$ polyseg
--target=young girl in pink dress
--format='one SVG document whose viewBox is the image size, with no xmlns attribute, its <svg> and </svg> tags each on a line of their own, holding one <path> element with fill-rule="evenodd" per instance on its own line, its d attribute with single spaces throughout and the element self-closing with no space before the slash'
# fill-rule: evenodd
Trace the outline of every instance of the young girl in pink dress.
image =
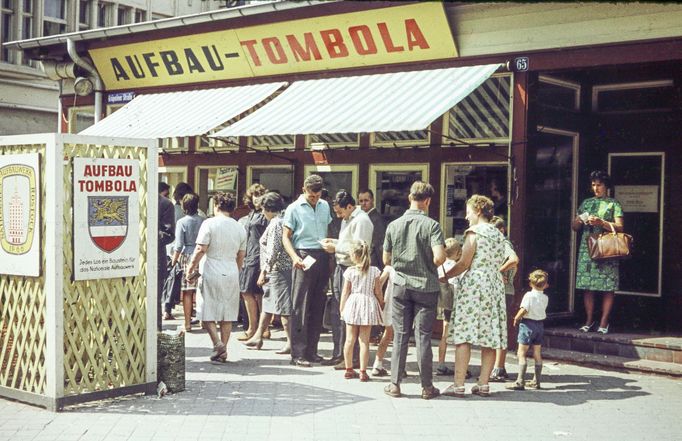
<svg viewBox="0 0 682 441">
<path fill-rule="evenodd" d="M 346 338 L 344 346 L 344 360 L 346 369 L 344 377 L 347 379 L 358 378 L 363 382 L 370 381 L 366 371 L 369 359 L 369 338 L 372 325 L 382 325 L 380 304 L 383 303 L 383 294 L 379 280 L 380 270 L 376 267 L 370 265 L 369 245 L 363 240 L 352 242 L 350 250 L 350 256 L 355 266 L 348 268 L 343 274 L 344 284 L 340 306 L 341 315 L 346 325 Z M 352 357 L 353 347 L 358 337 L 360 344 L 360 374 L 352 369 Z"/>
</svg>

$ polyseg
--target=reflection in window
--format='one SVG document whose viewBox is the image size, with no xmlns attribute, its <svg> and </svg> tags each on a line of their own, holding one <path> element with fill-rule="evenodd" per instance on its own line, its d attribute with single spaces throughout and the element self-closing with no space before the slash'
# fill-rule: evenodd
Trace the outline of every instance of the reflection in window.
<svg viewBox="0 0 682 441">
<path fill-rule="evenodd" d="M 195 192 L 200 196 L 200 208 L 208 214 L 213 214 L 212 196 L 218 191 L 230 193 L 237 197 L 237 188 L 238 168 L 230 166 L 223 167 L 218 167 L 202 168 L 198 169 L 198 188 L 195 188 Z"/>
<path fill-rule="evenodd" d="M 423 180 L 422 171 L 376 171 L 376 184 L 375 199 L 376 207 L 384 219 L 386 224 L 400 217 L 409 207 L 408 195 L 411 185 L 416 181 Z"/>
<path fill-rule="evenodd" d="M 335 171 L 327 172 L 315 171 L 314 173 L 322 177 L 324 184 L 324 188 L 326 188 L 331 198 L 334 198 L 337 192 L 343 189 L 349 192 L 352 192 L 353 186 L 353 173 L 350 171 Z"/>
<path fill-rule="evenodd" d="M 293 178 L 294 180 L 293 170 L 289 167 L 253 167 L 251 170 L 251 181 L 249 184 L 259 183 L 263 185 L 269 190 L 276 191 L 282 195 L 287 203 L 291 202 L 296 195 L 294 191 Z"/>
<path fill-rule="evenodd" d="M 510 135 L 510 99 L 511 77 L 507 75 L 490 78 L 450 110 L 447 118 L 448 122 L 447 133 L 449 137 L 459 139 L 508 139 Z"/>
</svg>

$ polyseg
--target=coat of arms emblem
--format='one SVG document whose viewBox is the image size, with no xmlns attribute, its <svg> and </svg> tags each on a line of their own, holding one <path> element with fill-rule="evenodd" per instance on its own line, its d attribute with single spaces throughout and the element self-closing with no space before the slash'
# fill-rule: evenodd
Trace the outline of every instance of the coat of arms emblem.
<svg viewBox="0 0 682 441">
<path fill-rule="evenodd" d="M 88 196 L 88 225 L 90 237 L 95 245 L 100 249 L 108 253 L 112 252 L 119 248 L 125 240 L 127 235 L 129 222 L 128 201 L 128 196 Z"/>
</svg>

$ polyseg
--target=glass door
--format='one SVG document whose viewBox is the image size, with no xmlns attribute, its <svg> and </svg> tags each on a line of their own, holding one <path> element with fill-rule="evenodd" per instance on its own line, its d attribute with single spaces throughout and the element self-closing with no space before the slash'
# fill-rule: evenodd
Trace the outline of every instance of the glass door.
<svg viewBox="0 0 682 441">
<path fill-rule="evenodd" d="M 549 304 L 547 312 L 556 315 L 571 314 L 574 310 L 575 254 L 576 236 L 569 226 L 575 214 L 576 206 L 575 184 L 577 176 L 578 143 L 579 137 L 578 133 L 545 127 L 538 127 L 537 132 L 529 144 L 528 153 L 528 166 L 527 205 L 525 227 L 527 232 L 526 243 L 526 267 L 529 271 L 535 268 L 541 268 L 549 273 L 550 286 L 547 290 L 549 297 Z"/>
</svg>

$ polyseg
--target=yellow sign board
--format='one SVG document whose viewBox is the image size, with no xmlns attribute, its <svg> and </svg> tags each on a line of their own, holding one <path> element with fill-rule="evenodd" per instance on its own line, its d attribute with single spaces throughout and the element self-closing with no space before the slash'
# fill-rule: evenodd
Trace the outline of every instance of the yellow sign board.
<svg viewBox="0 0 682 441">
<path fill-rule="evenodd" d="M 443 59 L 458 56 L 442 3 L 429 2 L 415 4 L 234 29 L 93 49 L 89 52 L 108 90 L 130 89 L 153 86 L 182 84 L 274 75 Z"/>
</svg>

